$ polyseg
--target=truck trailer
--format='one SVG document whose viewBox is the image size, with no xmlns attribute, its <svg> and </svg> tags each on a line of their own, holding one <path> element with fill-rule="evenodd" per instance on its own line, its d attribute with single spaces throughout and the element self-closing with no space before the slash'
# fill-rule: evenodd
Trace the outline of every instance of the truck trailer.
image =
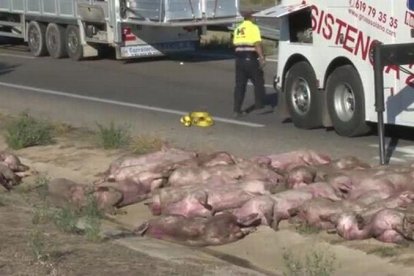
<svg viewBox="0 0 414 276">
<path fill-rule="evenodd" d="M 100 50 L 108 46 L 115 48 L 116 58 L 121 59 L 167 55 L 165 54 L 195 50 L 201 33 L 209 25 L 230 24 L 241 20 L 239 12 L 239 0 L 0 0 L 0 36 L 12 37 L 22 39 L 27 42 L 32 54 L 37 57 L 47 55 L 57 58 L 69 57 L 75 60 L 98 55 Z"/>
<path fill-rule="evenodd" d="M 275 87 L 278 91 L 278 107 L 282 119 L 290 118 L 296 127 L 307 129 L 321 127 L 333 127 L 339 135 L 351 137 L 367 134 L 378 121 L 375 104 L 374 50 L 379 43 L 385 45 L 394 45 L 397 53 L 399 45 L 404 45 L 401 49 L 407 57 L 414 56 L 414 46 L 407 49 L 406 45 L 414 42 L 414 0 L 390 0 L 386 1 L 370 0 L 282 0 L 280 5 L 255 13 L 256 17 L 273 17 L 280 18 L 280 37 L 278 49 L 278 61 Z M 414 65 L 407 61 L 407 65 L 389 63 L 383 70 L 385 107 L 384 118 L 385 124 L 414 127 Z"/>
</svg>

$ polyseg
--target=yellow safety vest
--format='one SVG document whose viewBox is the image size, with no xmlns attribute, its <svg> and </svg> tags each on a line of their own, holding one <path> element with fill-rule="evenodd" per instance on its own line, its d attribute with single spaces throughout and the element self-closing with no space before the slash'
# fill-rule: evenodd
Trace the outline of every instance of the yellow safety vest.
<svg viewBox="0 0 414 276">
<path fill-rule="evenodd" d="M 256 43 L 261 41 L 261 37 L 260 30 L 257 25 L 252 22 L 248 20 L 244 20 L 234 31 L 233 36 L 233 43 L 236 47 L 239 46 L 252 46 Z"/>
</svg>

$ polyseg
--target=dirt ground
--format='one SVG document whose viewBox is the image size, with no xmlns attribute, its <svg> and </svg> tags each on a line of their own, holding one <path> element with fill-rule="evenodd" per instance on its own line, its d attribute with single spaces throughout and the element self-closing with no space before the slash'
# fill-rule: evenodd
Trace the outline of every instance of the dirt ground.
<svg viewBox="0 0 414 276">
<path fill-rule="evenodd" d="M 81 235 L 64 233 L 56 227 L 52 221 L 46 220 L 41 223 L 34 223 L 34 218 L 42 199 L 36 185 L 36 180 L 42 175 L 50 179 L 57 177 L 64 177 L 78 182 L 90 184 L 97 179 L 97 175 L 107 169 L 111 161 L 127 152 L 126 150 L 104 150 L 97 146 L 96 136 L 84 130 L 75 130 L 60 124 L 59 133 L 53 145 L 39 146 L 13 151 L 27 165 L 31 167 L 33 175 L 27 178 L 10 193 L 0 190 L 0 275 L 163 275 L 256 275 L 234 270 L 223 262 L 205 261 L 173 262 L 130 249 L 129 240 L 122 240 L 118 243 L 108 241 L 94 242 Z M 310 229 L 297 229 L 285 222 L 277 233 L 267 227 L 259 228 L 258 231 L 235 243 L 200 250 L 218 258 L 244 267 L 253 266 L 276 275 L 284 271 L 285 264 L 282 258 L 282 248 L 288 248 L 295 255 L 303 255 L 306 248 L 312 248 L 323 243 L 335 257 L 338 263 L 336 275 L 414 275 L 414 251 L 412 243 L 406 246 L 385 245 L 374 240 L 360 241 L 346 241 L 337 236 L 324 233 L 315 233 Z M 142 203 L 123 208 L 124 213 L 111 217 L 124 227 L 133 226 L 151 215 Z M 8 149 L 2 134 L 7 117 L 0 115 L 0 150 Z"/>
</svg>

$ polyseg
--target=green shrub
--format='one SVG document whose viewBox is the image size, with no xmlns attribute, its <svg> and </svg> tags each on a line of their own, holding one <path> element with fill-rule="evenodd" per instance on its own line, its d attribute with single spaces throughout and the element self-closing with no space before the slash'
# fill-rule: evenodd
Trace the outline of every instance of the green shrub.
<svg viewBox="0 0 414 276">
<path fill-rule="evenodd" d="M 61 230 L 67 233 L 78 233 L 79 231 L 77 227 L 77 223 L 79 219 L 79 216 L 77 212 L 72 209 L 68 207 L 65 208 L 59 209 L 58 209 L 53 216 L 55 225 Z"/>
<path fill-rule="evenodd" d="M 39 196 L 42 201 L 45 201 L 47 196 L 48 191 L 48 187 L 47 187 L 50 180 L 48 176 L 44 174 L 39 174 L 34 181 L 34 185 Z"/>
<path fill-rule="evenodd" d="M 11 121 L 6 128 L 6 141 L 9 146 L 13 149 L 19 149 L 39 145 L 45 145 L 53 143 L 52 134 L 52 129 L 51 125 L 46 122 L 38 120 L 32 117 L 25 113 L 24 113 L 17 118 Z"/>
<path fill-rule="evenodd" d="M 100 141 L 100 145 L 105 149 L 116 149 L 120 148 L 129 144 L 130 138 L 129 132 L 127 128 L 119 126 L 115 126 L 113 122 L 111 122 L 110 126 L 106 127 L 100 124 L 96 124 L 98 125 L 98 137 Z"/>
<path fill-rule="evenodd" d="M 85 227 L 84 232 L 88 240 L 96 242 L 101 240 L 100 233 L 101 223 L 101 219 L 103 215 L 102 211 L 98 208 L 98 206 L 96 198 L 92 195 L 89 195 L 87 199 L 87 204 L 82 210 L 81 215 L 85 217 Z"/>
<path fill-rule="evenodd" d="M 39 229 L 35 229 L 30 232 L 28 244 L 33 256 L 36 261 L 43 261 L 47 259 L 48 255 L 45 251 L 45 239 L 43 234 Z"/>
<path fill-rule="evenodd" d="M 393 257 L 399 255 L 401 252 L 397 249 L 399 248 L 385 246 L 383 247 L 378 247 L 369 251 L 368 254 L 373 254 L 377 255 L 381 257 Z"/>
<path fill-rule="evenodd" d="M 48 205 L 44 202 L 43 203 L 38 205 L 34 206 L 33 212 L 32 223 L 36 225 L 39 224 L 43 224 L 49 222 L 50 220 L 53 216 L 53 214 Z"/>
<path fill-rule="evenodd" d="M 304 263 L 299 257 L 295 257 L 291 251 L 284 250 L 283 254 L 283 258 L 285 266 L 287 270 L 284 274 L 286 276 L 327 276 L 331 275 L 335 272 L 336 268 L 336 256 L 332 253 L 326 250 L 314 250 L 306 254 Z"/>
</svg>

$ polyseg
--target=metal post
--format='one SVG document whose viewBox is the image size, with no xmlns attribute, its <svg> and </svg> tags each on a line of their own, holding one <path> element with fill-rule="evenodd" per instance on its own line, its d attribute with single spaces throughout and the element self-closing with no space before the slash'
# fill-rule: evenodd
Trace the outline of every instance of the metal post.
<svg viewBox="0 0 414 276">
<path fill-rule="evenodd" d="M 375 109 L 378 114 L 378 125 L 379 147 L 380 161 L 380 165 L 385 165 L 385 153 L 384 132 L 384 127 L 383 112 L 385 111 L 384 96 L 384 90 L 383 73 L 384 65 L 382 61 L 382 57 L 381 53 L 382 45 L 380 44 L 376 44 L 374 50 L 374 68 L 375 90 Z"/>
</svg>

